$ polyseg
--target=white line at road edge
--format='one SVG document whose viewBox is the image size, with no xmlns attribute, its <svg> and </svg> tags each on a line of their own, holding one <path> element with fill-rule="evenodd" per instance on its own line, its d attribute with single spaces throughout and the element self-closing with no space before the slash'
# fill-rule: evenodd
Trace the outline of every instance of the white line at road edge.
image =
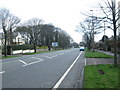
<svg viewBox="0 0 120 90">
<path fill-rule="evenodd" d="M 85 67 L 86 65 L 86 57 L 85 59 Z"/>
<path fill-rule="evenodd" d="M 80 52 L 76 59 L 74 61 L 71 65 L 63 75 L 55 85 L 52 89 L 52 90 L 56 90 L 64 79 L 67 75 L 71 69 L 75 64 L 79 58 L 82 53 L 83 52 Z"/>
<path fill-rule="evenodd" d="M 4 72 L 6 71 L 2 71 L 1 73 L 0 71 L 0 74 L 6 73 Z"/>
</svg>

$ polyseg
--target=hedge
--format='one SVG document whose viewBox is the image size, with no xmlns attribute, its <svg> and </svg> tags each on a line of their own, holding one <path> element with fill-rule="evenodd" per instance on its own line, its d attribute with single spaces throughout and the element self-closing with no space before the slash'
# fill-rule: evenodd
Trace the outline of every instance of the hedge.
<svg viewBox="0 0 120 90">
<path fill-rule="evenodd" d="M 14 50 L 26 50 L 30 49 L 30 50 L 34 49 L 34 46 L 30 44 L 26 44 L 22 45 L 7 45 L 7 54 L 10 55 L 11 53 L 11 48 L 14 52 Z M 2 47 L 2 52 L 4 55 L 4 47 Z"/>
<path fill-rule="evenodd" d="M 16 45 L 8 46 L 6 47 L 11 47 L 13 51 L 14 50 L 25 50 L 30 49 L 34 49 L 34 46 L 30 44 L 26 44 L 22 45 Z"/>
</svg>

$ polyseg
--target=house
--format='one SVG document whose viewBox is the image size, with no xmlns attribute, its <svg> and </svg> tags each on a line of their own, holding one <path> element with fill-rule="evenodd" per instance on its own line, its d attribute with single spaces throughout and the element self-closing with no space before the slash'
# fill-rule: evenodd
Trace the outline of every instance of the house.
<svg viewBox="0 0 120 90">
<path fill-rule="evenodd" d="M 17 37 L 13 38 L 13 44 L 20 45 L 25 44 L 25 42 L 24 38 L 21 38 L 23 37 L 19 34 L 18 33 Z M 3 33 L 0 33 L 0 45 L 1 47 L 4 43 L 4 40 Z M 7 45 L 10 45 L 9 39 L 7 39 Z"/>
<path fill-rule="evenodd" d="M 17 36 L 17 38 L 16 36 L 13 40 L 13 44 L 15 44 L 20 45 L 25 44 L 25 39 L 23 38 L 22 37 L 19 33 Z"/>
</svg>

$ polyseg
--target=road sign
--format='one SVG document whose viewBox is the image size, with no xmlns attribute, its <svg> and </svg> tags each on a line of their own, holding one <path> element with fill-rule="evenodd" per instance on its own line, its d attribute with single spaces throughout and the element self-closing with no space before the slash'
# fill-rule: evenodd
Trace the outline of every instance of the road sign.
<svg viewBox="0 0 120 90">
<path fill-rule="evenodd" d="M 59 46 L 58 45 L 58 42 L 52 42 L 52 46 L 55 47 Z"/>
</svg>

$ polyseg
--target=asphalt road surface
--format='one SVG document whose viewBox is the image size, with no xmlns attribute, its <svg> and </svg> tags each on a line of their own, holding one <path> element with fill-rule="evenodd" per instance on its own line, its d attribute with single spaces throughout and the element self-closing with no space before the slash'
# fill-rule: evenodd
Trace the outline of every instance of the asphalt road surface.
<svg viewBox="0 0 120 90">
<path fill-rule="evenodd" d="M 0 76 L 2 76 L 2 88 L 55 88 L 76 88 L 80 87 L 80 82 L 81 74 L 83 70 L 84 62 L 84 51 L 79 51 L 79 49 L 69 49 L 67 50 L 57 51 L 31 55 L 26 55 L 19 57 L 11 58 L 2 60 L 2 71 L 0 71 Z"/>
</svg>

